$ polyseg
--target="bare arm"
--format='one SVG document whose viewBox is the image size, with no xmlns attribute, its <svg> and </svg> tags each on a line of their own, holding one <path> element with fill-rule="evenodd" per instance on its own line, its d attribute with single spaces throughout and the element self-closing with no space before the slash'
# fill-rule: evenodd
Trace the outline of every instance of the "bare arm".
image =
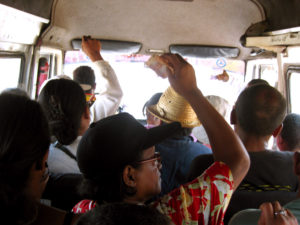
<svg viewBox="0 0 300 225">
<path fill-rule="evenodd" d="M 221 161 L 227 164 L 230 168 L 232 172 L 235 186 L 236 189 L 245 176 L 250 166 L 250 162 L 248 154 L 244 146 L 238 137 L 224 119 L 213 107 L 202 94 L 202 93 L 197 86 L 195 74 L 193 67 L 184 60 L 181 56 L 172 54 L 167 54 L 160 56 L 165 60 L 168 65 L 174 69 L 174 73 L 170 72 L 168 76 L 169 81 L 174 90 L 185 98 L 186 98 L 193 108 L 199 119 L 202 123 L 206 131 L 210 141 L 215 161 Z"/>
</svg>

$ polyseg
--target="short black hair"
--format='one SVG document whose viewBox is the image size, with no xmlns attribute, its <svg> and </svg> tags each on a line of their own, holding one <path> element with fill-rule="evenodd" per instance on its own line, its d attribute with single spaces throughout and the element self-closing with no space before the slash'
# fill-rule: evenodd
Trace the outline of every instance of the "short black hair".
<svg viewBox="0 0 300 225">
<path fill-rule="evenodd" d="M 161 92 L 157 92 L 159 93 L 154 94 L 144 105 L 142 110 L 144 117 L 146 113 L 145 112 L 147 107 L 153 105 L 157 104 L 160 98 L 163 93 Z"/>
<path fill-rule="evenodd" d="M 295 113 L 291 113 L 286 116 L 283 122 L 283 128 L 280 134 L 279 134 L 286 143 L 289 149 L 289 150 L 293 150 L 296 148 L 300 148 L 300 115 Z"/>
<path fill-rule="evenodd" d="M 242 91 L 237 100 L 235 106 L 236 114 L 238 122 L 241 127 L 245 132 L 259 136 L 271 135 L 273 132 L 282 122 L 286 112 L 286 102 L 284 98 L 278 90 L 269 85 L 263 84 L 258 85 L 254 85 L 247 88 Z"/>
<path fill-rule="evenodd" d="M 87 84 L 93 86 L 91 87 L 95 86 L 95 75 L 94 71 L 91 67 L 87 66 L 81 66 L 77 68 L 73 71 L 73 80 L 78 83 L 81 84 Z"/>
<path fill-rule="evenodd" d="M 171 221 L 166 215 L 162 214 L 157 210 L 148 206 L 126 203 L 105 203 L 107 204 L 98 205 L 92 210 L 86 213 L 80 217 L 76 224 L 77 225 L 122 225 L 126 224 L 137 225 L 170 225 Z"/>
<path fill-rule="evenodd" d="M 247 87 L 249 87 L 255 85 L 261 85 L 262 84 L 269 85 L 269 84 L 266 80 L 262 79 L 252 79 L 252 80 L 248 82 Z"/>
</svg>

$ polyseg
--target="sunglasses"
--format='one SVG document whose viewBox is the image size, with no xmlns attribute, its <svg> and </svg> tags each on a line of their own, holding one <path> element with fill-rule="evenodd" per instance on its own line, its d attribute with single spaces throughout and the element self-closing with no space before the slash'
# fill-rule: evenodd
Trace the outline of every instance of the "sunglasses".
<svg viewBox="0 0 300 225">
<path fill-rule="evenodd" d="M 151 157 L 151 158 L 143 160 L 136 162 L 139 164 L 143 164 L 151 162 L 155 162 L 155 166 L 159 166 L 157 165 L 161 164 L 161 157 L 159 152 L 155 152 L 154 154 L 155 155 Z"/>
</svg>

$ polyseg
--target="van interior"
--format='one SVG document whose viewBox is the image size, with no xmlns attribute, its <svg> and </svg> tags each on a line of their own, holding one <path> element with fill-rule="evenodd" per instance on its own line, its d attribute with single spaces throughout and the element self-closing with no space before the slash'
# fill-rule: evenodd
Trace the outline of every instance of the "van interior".
<svg viewBox="0 0 300 225">
<path fill-rule="evenodd" d="M 89 59 L 81 50 L 81 39 L 85 34 L 101 41 L 103 58 L 110 63 L 115 70 L 125 95 L 118 111 L 127 111 L 139 119 L 145 119 L 142 110 L 144 104 L 155 92 L 163 92 L 168 86 L 168 82 L 156 76 L 152 70 L 146 68 L 144 64 L 152 54 L 173 53 L 181 54 L 195 68 L 198 85 L 205 95 L 220 95 L 233 105 L 238 95 L 250 80 L 256 78 L 265 79 L 286 97 L 288 104 L 288 112 L 300 113 L 300 104 L 297 98 L 300 94 L 298 86 L 300 82 L 300 0 L 135 0 L 33 0 L 0 0 L 0 92 L 6 88 L 17 87 L 24 89 L 33 98 L 37 98 L 40 86 L 41 76 L 44 80 L 60 74 L 71 76 L 74 69 L 80 65 L 92 65 Z M 49 68 L 42 76 L 39 69 L 40 58 L 46 59 Z M 225 81 L 217 77 L 225 71 L 230 77 Z"/>
</svg>

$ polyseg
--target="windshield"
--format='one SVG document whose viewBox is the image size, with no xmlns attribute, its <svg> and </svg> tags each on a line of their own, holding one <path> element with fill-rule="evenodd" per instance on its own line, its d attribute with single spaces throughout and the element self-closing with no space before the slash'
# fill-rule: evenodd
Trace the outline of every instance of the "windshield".
<svg viewBox="0 0 300 225">
<path fill-rule="evenodd" d="M 114 69 L 117 75 L 124 94 L 120 106 L 124 112 L 127 112 L 131 114 L 137 119 L 146 119 L 142 112 L 142 109 L 146 101 L 154 94 L 158 92 L 164 92 L 169 85 L 169 82 L 159 77 L 150 69 L 144 66 L 144 62 L 147 61 L 150 56 L 142 55 L 122 55 L 102 54 L 104 59 L 109 62 Z M 195 70 L 197 79 L 198 86 L 202 91 L 204 95 L 216 95 L 225 98 L 230 104 L 234 104 L 237 97 L 240 92 L 244 87 L 244 77 L 245 65 L 243 61 L 239 60 L 231 60 L 223 58 L 185 58 L 188 62 L 192 64 Z M 68 51 L 65 56 L 64 73 L 72 77 L 73 70 L 82 65 L 88 65 L 93 67 L 93 65 L 85 54 L 80 51 Z M 227 80 L 218 79 L 218 75 L 223 73 L 224 69 L 229 76 Z M 101 82 L 96 80 L 99 93 L 101 90 Z"/>
</svg>

